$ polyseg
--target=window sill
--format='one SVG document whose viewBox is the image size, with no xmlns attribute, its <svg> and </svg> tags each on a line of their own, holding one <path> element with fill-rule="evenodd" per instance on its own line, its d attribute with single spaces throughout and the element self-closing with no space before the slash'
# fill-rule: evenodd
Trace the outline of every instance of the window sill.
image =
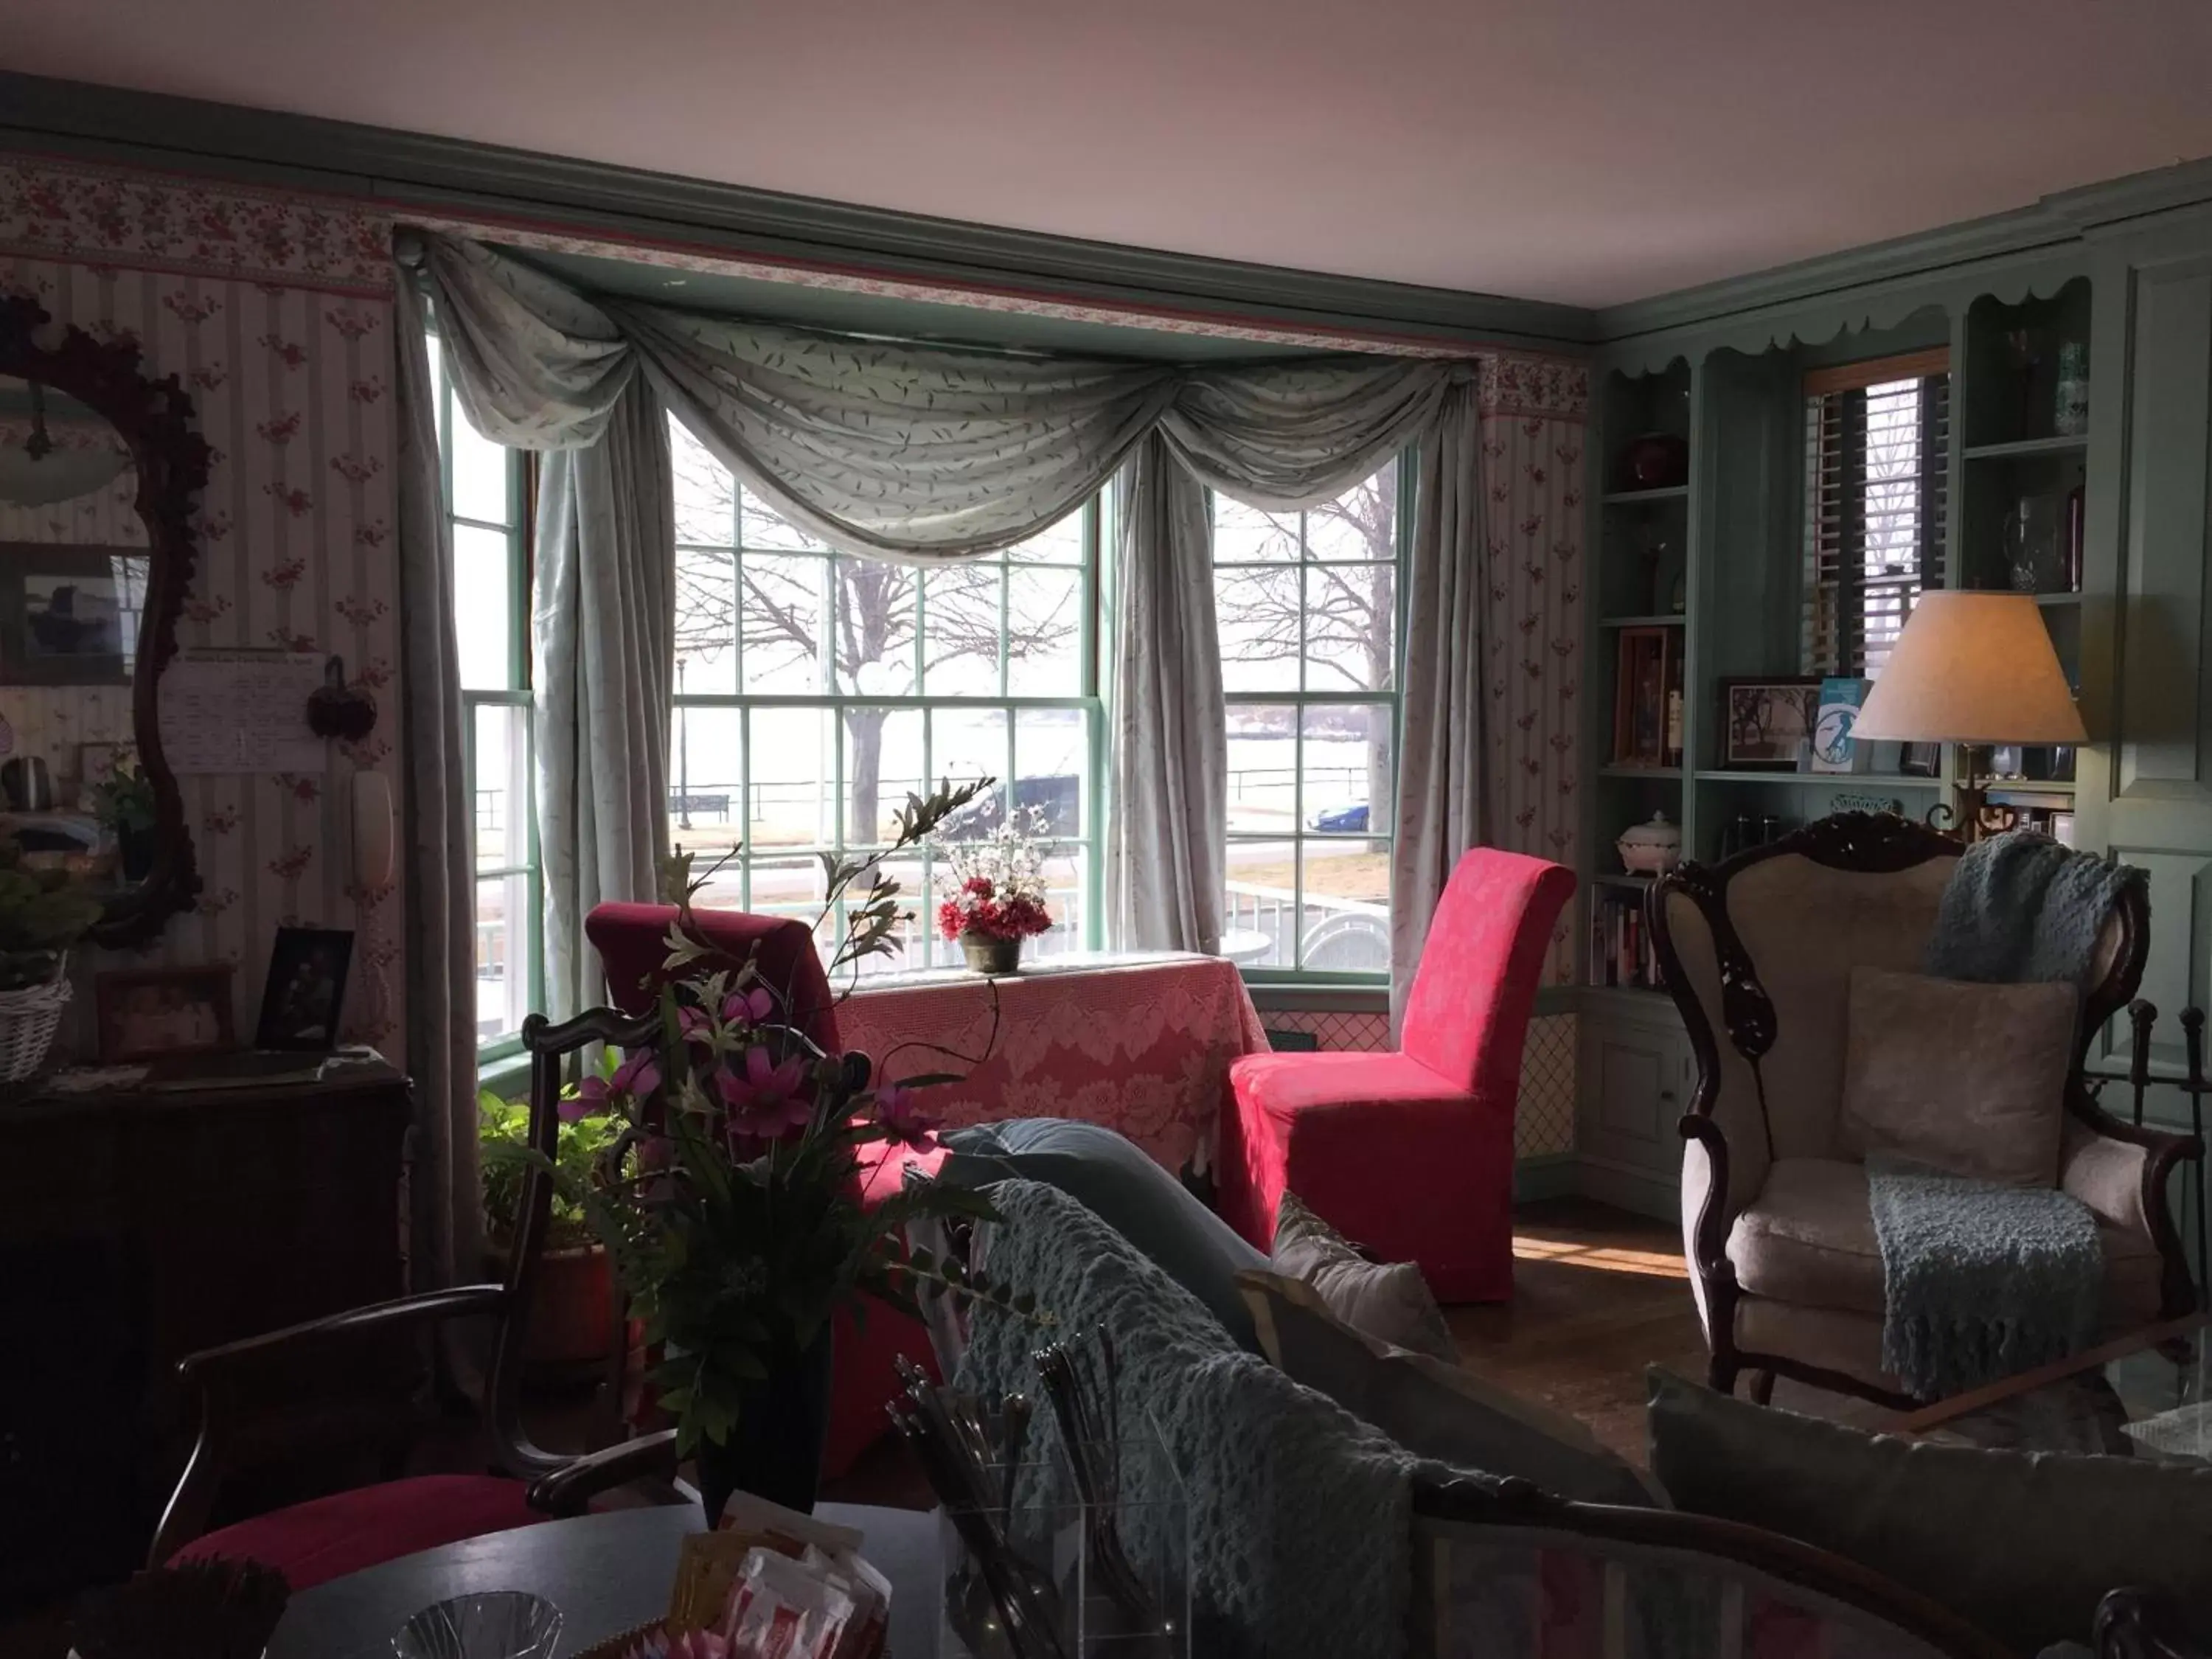
<svg viewBox="0 0 2212 1659">
<path fill-rule="evenodd" d="M 1247 990 L 1256 1010 L 1269 1011 L 1388 1014 L 1390 994 L 1386 983 L 1363 984 L 1277 979 L 1255 979 L 1247 975 Z"/>
<path fill-rule="evenodd" d="M 520 1099 L 528 1088 L 532 1059 L 526 1053 L 514 1051 L 479 1058 L 477 1073 L 478 1091 L 488 1090 L 507 1099 Z"/>
</svg>

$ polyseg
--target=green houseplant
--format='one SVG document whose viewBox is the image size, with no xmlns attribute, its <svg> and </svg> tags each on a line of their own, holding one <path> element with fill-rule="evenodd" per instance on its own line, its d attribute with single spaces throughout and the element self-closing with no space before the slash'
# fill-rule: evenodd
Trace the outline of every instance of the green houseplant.
<svg viewBox="0 0 2212 1659">
<path fill-rule="evenodd" d="M 666 870 L 665 895 L 679 908 L 667 938 L 656 1042 L 626 1054 L 590 1097 L 617 1124 L 584 1202 L 659 1361 L 647 1375 L 677 1425 L 679 1449 L 695 1458 L 709 1522 L 738 1486 L 798 1508 L 812 1507 L 829 1389 L 831 1319 L 840 1309 L 872 1299 L 913 1312 L 923 1289 L 984 1297 L 1033 1315 L 1028 1304 L 903 1245 L 903 1228 L 915 1219 L 990 1217 L 983 1196 L 931 1182 L 908 1187 L 871 1210 L 860 1199 L 866 1169 L 902 1147 L 929 1148 L 937 1120 L 922 1103 L 928 1089 L 956 1079 L 941 1073 L 877 1078 L 866 1056 L 823 1054 L 786 1016 L 784 988 L 768 983 L 755 958 L 732 965 L 708 945 L 691 913 L 703 884 L 680 854 Z M 984 781 L 908 799 L 890 848 L 864 858 L 824 854 L 825 919 L 842 915 L 829 966 L 833 981 L 869 956 L 894 951 L 906 911 L 885 866 L 989 785 Z"/>
<path fill-rule="evenodd" d="M 550 1221 L 527 1320 L 526 1362 L 541 1371 L 572 1374 L 604 1360 L 613 1335 L 613 1309 L 606 1253 L 591 1227 L 584 1204 L 595 1164 L 615 1139 L 614 1120 L 586 1109 L 579 1085 L 562 1091 L 563 1124 L 552 1170 Z M 535 1161 L 527 1144 L 529 1105 L 487 1089 L 478 1094 L 479 1167 L 487 1270 L 502 1275 L 507 1269 L 528 1173 Z M 609 1055 L 601 1075 L 612 1073 L 615 1060 Z"/>
<path fill-rule="evenodd" d="M 155 800 L 152 784 L 140 768 L 121 761 L 91 789 L 91 803 L 95 817 L 116 836 L 123 878 L 127 881 L 142 881 L 151 870 L 155 854 Z"/>
</svg>

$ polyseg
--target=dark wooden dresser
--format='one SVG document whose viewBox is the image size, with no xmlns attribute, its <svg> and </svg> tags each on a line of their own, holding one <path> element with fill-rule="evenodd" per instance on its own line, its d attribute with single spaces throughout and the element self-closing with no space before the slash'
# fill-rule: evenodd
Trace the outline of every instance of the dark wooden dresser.
<svg viewBox="0 0 2212 1659">
<path fill-rule="evenodd" d="M 22 1098 L 0 1104 L 0 1605 L 58 1592 L 134 1565 L 180 1466 L 191 1431 L 173 1380 L 177 1360 L 198 1349 L 404 1293 L 402 1174 L 410 1107 L 407 1079 L 381 1063 L 349 1066 L 316 1083 L 177 1092 L 129 1091 Z"/>
</svg>

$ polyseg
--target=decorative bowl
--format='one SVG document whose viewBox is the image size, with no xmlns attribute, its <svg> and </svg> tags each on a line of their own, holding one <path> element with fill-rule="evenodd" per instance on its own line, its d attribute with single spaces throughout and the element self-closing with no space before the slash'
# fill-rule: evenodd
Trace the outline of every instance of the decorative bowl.
<svg viewBox="0 0 2212 1659">
<path fill-rule="evenodd" d="M 558 1608 L 544 1598 L 522 1591 L 499 1591 L 459 1596 L 426 1607 L 412 1615 L 391 1640 L 396 1659 L 553 1659 L 563 1621 Z"/>
<path fill-rule="evenodd" d="M 1673 870 L 1681 860 L 1681 842 L 1680 827 L 1668 820 L 1663 811 L 1656 812 L 1649 823 L 1638 824 L 1623 832 L 1614 844 L 1626 872 L 1661 876 Z"/>
<path fill-rule="evenodd" d="M 1686 483 L 1690 450 L 1686 440 L 1674 434 L 1656 432 L 1641 434 L 1629 441 L 1622 452 L 1621 465 L 1625 487 L 1638 489 L 1675 487 Z"/>
</svg>

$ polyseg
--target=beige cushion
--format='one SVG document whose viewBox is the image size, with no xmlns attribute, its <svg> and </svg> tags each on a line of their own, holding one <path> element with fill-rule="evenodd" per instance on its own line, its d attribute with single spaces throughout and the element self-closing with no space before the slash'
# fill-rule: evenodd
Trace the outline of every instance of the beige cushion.
<svg viewBox="0 0 2212 1659">
<path fill-rule="evenodd" d="M 2212 1469 L 2138 1459 L 1982 1449 L 1879 1436 L 1724 1397 L 1654 1368 L 1648 1373 L 1652 1465 L 1680 1509 L 1761 1527 L 1835 1553 L 1923 1592 L 2025 1653 L 2062 1640 L 2087 1640 L 2098 1601 L 2112 1588 L 2137 1583 L 2167 1592 L 2200 1616 L 2212 1603 Z"/>
<path fill-rule="evenodd" d="M 1499 1476 L 1519 1476 L 1559 1495 L 1585 1502 L 1650 1506 L 1666 1502 L 1655 1483 L 1601 1444 L 1577 1420 L 1485 1382 L 1459 1365 L 1391 1346 L 1336 1318 L 1309 1285 L 1279 1274 L 1247 1270 L 1237 1277 L 1267 1358 L 1296 1382 L 1324 1394 L 1416 1455 Z"/>
<path fill-rule="evenodd" d="M 1840 1310 L 1881 1316 L 1886 1306 L 1881 1263 L 1869 1201 L 1867 1172 L 1862 1164 L 1837 1160 L 1784 1158 L 1771 1165 L 1759 1196 L 1737 1217 L 1726 1247 L 1739 1284 L 1749 1295 L 1803 1306 Z M 2102 1318 L 2138 1324 L 2158 1312 L 2160 1264 L 2154 1241 L 2144 1231 L 2100 1221 L 2099 1233 L 2104 1256 Z"/>
<path fill-rule="evenodd" d="M 2070 984 L 1975 984 L 1861 966 L 1851 971 L 1840 1131 L 1844 1149 L 1862 1158 L 1878 1152 L 1900 1156 L 1947 1173 L 2014 1186 L 2054 1187 L 2057 1181 L 2065 1085 L 2078 1008 L 2078 994 Z"/>
<path fill-rule="evenodd" d="M 1277 1273 L 1310 1285 L 1328 1309 L 1346 1324 L 1386 1344 L 1455 1364 L 1458 1355 L 1443 1315 L 1416 1264 L 1382 1264 L 1368 1261 L 1352 1244 L 1287 1191 L 1279 1200 L 1272 1264 Z"/>
</svg>

